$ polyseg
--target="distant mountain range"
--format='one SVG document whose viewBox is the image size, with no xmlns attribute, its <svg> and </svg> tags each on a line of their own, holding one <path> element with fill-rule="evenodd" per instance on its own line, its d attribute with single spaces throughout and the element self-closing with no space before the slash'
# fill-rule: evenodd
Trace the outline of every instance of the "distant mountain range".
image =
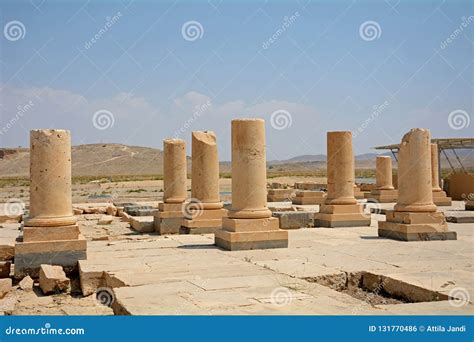
<svg viewBox="0 0 474 342">
<path fill-rule="evenodd" d="M 163 154 L 160 149 L 119 144 L 89 144 L 85 145 L 72 146 L 72 167 L 74 176 L 141 175 L 151 175 L 162 174 L 163 164 Z M 29 148 L 5 148 L 0 150 L 0 177 L 27 177 L 29 170 Z M 286 160 L 268 161 L 268 167 L 273 170 L 294 172 L 321 169 L 326 168 L 326 155 L 322 154 L 314 155 L 301 155 Z M 375 169 L 375 158 L 379 155 L 392 155 L 388 152 L 383 154 L 369 153 L 358 155 L 355 158 L 357 169 Z M 459 150 L 458 155 L 465 167 L 474 168 L 474 150 Z M 229 161 L 222 161 L 220 167 L 222 173 L 230 172 L 231 165 Z M 455 167 L 460 167 L 452 152 L 448 152 L 451 160 Z M 443 155 L 441 161 L 443 169 L 450 167 Z M 190 157 L 188 157 L 188 171 L 190 171 Z M 397 165 L 394 160 L 394 168 Z"/>
</svg>

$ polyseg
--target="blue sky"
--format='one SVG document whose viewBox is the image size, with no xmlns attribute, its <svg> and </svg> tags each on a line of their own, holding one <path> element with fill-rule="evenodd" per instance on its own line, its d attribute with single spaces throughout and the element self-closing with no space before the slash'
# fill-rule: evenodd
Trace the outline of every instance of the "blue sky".
<svg viewBox="0 0 474 342">
<path fill-rule="evenodd" d="M 190 142 L 191 130 L 213 130 L 217 133 L 221 159 L 230 159 L 230 120 L 237 117 L 261 117 L 267 120 L 267 159 L 284 159 L 298 155 L 326 153 L 326 132 L 332 130 L 349 130 L 354 132 L 354 149 L 357 154 L 369 152 L 373 146 L 399 142 L 404 133 L 414 127 L 430 128 L 434 137 L 472 137 L 474 15 L 472 1 L 171 1 L 157 3 L 152 1 L 1 1 L 1 99 L 0 145 L 4 147 L 28 145 L 28 130 L 35 128 L 66 128 L 72 131 L 73 143 L 114 142 L 145 146 L 161 147 L 163 138 L 178 136 Z M 190 31 L 182 30 L 190 22 Z"/>
</svg>

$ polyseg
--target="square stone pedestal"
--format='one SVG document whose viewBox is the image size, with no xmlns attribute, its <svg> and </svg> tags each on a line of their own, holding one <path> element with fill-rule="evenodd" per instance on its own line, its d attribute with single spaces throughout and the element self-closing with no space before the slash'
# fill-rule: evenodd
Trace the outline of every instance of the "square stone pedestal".
<svg viewBox="0 0 474 342">
<path fill-rule="evenodd" d="M 267 195 L 267 201 L 270 202 L 276 202 L 291 201 L 291 198 L 294 191 L 293 189 L 269 189 Z"/>
<path fill-rule="evenodd" d="M 215 231 L 222 228 L 222 218 L 227 215 L 227 209 L 212 209 L 210 210 L 203 210 L 199 212 L 191 219 L 183 218 L 180 234 L 204 234 L 215 233 Z"/>
<path fill-rule="evenodd" d="M 80 233 L 77 225 L 54 227 L 25 227 L 22 235 L 18 237 L 15 246 L 15 254 L 14 263 L 15 277 L 19 279 L 27 275 L 34 277 L 39 277 L 39 269 L 41 264 L 59 265 L 65 268 L 66 273 L 70 273 L 76 270 L 78 260 L 83 260 L 87 259 L 87 241 Z"/>
<path fill-rule="evenodd" d="M 183 203 L 159 203 L 159 212 L 155 213 L 154 218 L 154 227 L 155 231 L 161 235 L 172 234 L 179 234 L 181 227 L 183 223 L 184 216 L 183 211 Z"/>
<path fill-rule="evenodd" d="M 452 204 L 452 198 L 448 197 L 445 191 L 433 191 L 433 203 L 438 206 L 451 206 Z"/>
<path fill-rule="evenodd" d="M 301 190 L 296 192 L 296 196 L 293 198 L 292 203 L 296 205 L 319 205 L 323 204 L 326 197 L 326 193 L 322 191 Z"/>
<path fill-rule="evenodd" d="M 222 229 L 215 232 L 215 244 L 219 247 L 230 251 L 239 250 L 265 249 L 274 248 L 288 248 L 288 232 L 284 230 L 279 229 L 279 219 L 274 217 L 259 219 L 233 219 L 225 217 L 223 220 L 223 225 Z"/>
<path fill-rule="evenodd" d="M 444 214 L 440 212 L 423 213 L 405 212 L 387 211 L 386 216 L 386 222 L 378 222 L 378 236 L 397 240 L 408 241 L 420 241 L 443 240 L 457 240 L 457 232 L 449 231 Z"/>
<path fill-rule="evenodd" d="M 353 205 L 322 205 L 319 212 L 315 214 L 315 227 L 325 227 L 329 228 L 348 227 L 370 226 L 371 220 L 370 218 L 363 214 L 363 208 L 361 204 L 357 204 Z"/>
<path fill-rule="evenodd" d="M 389 203 L 396 202 L 398 197 L 398 190 L 378 190 L 374 189 L 369 193 L 365 193 L 365 198 L 369 200 L 371 199 L 374 200 L 379 203 Z"/>
</svg>

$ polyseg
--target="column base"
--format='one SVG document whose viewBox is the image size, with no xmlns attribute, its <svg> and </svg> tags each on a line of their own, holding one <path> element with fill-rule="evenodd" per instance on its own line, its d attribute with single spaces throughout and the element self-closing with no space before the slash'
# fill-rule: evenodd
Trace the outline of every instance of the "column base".
<svg viewBox="0 0 474 342">
<path fill-rule="evenodd" d="M 368 193 L 365 194 L 365 198 L 369 200 L 374 200 L 378 203 L 393 203 L 397 201 L 398 195 L 398 190 L 379 190 L 375 189 Z"/>
<path fill-rule="evenodd" d="M 433 203 L 438 206 L 451 206 L 452 204 L 452 198 L 448 197 L 445 191 L 433 191 Z"/>
<path fill-rule="evenodd" d="M 297 191 L 296 193 L 296 197 L 293 198 L 292 203 L 296 205 L 323 205 L 326 197 L 326 193 L 322 191 L 311 191 L 305 190 L 303 191 Z"/>
<path fill-rule="evenodd" d="M 183 209 L 184 203 L 159 203 L 159 212 L 155 213 L 154 218 L 154 231 L 161 235 L 175 234 L 179 234 L 182 224 L 184 217 Z"/>
<path fill-rule="evenodd" d="M 371 221 L 370 217 L 366 217 L 363 213 L 363 208 L 361 204 L 357 204 L 353 205 L 321 205 L 320 212 L 315 214 L 315 227 L 337 228 L 346 227 L 353 227 L 370 226 Z"/>
<path fill-rule="evenodd" d="M 197 213 L 195 218 L 189 219 L 183 219 L 182 225 L 180 231 L 181 234 L 204 234 L 215 233 L 215 231 L 222 228 L 222 218 L 227 215 L 227 210 L 223 209 L 215 209 L 211 210 L 202 210 L 201 212 Z"/>
<path fill-rule="evenodd" d="M 27 275 L 36 278 L 39 276 L 39 269 L 41 264 L 58 265 L 64 267 L 66 273 L 70 273 L 76 271 L 78 260 L 87 260 L 87 240 L 80 234 L 77 239 L 65 240 L 37 241 L 23 241 L 23 237 L 19 237 L 15 245 L 14 272 L 15 278 L 20 279 Z M 43 227 L 34 229 L 45 229 Z"/>
<path fill-rule="evenodd" d="M 446 240 L 457 240 L 457 232 L 449 231 L 443 212 L 429 212 L 425 213 L 405 212 L 387 211 L 386 216 L 386 221 L 378 223 L 378 236 L 403 241 L 423 241 Z"/>
<path fill-rule="evenodd" d="M 260 219 L 239 219 L 223 218 L 223 229 L 215 231 L 215 244 L 222 249 L 233 251 L 240 250 L 267 249 L 272 248 L 288 248 L 288 232 L 279 229 L 279 220 L 273 217 Z"/>
</svg>

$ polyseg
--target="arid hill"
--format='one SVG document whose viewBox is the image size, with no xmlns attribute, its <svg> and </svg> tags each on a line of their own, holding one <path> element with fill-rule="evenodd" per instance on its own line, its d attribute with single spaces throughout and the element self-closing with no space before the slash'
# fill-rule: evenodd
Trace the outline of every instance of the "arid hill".
<svg viewBox="0 0 474 342">
<path fill-rule="evenodd" d="M 156 148 L 133 146 L 118 144 L 87 144 L 83 145 L 73 146 L 72 153 L 73 176 L 99 176 L 132 175 L 136 176 L 145 175 L 162 175 L 163 163 L 162 151 Z M 29 172 L 29 150 L 25 148 L 0 149 L 0 177 L 27 177 Z M 288 172 L 309 172 L 326 168 L 326 155 L 304 155 L 281 161 L 268 161 L 269 171 Z M 369 153 L 356 156 L 356 169 L 374 169 L 377 154 Z M 465 150 L 458 153 L 465 167 L 474 167 L 474 151 Z M 221 162 L 221 173 L 230 173 L 230 162 Z M 443 168 L 448 168 L 449 165 L 444 157 L 441 158 Z M 452 160 L 456 168 L 460 165 L 453 156 Z"/>
</svg>

